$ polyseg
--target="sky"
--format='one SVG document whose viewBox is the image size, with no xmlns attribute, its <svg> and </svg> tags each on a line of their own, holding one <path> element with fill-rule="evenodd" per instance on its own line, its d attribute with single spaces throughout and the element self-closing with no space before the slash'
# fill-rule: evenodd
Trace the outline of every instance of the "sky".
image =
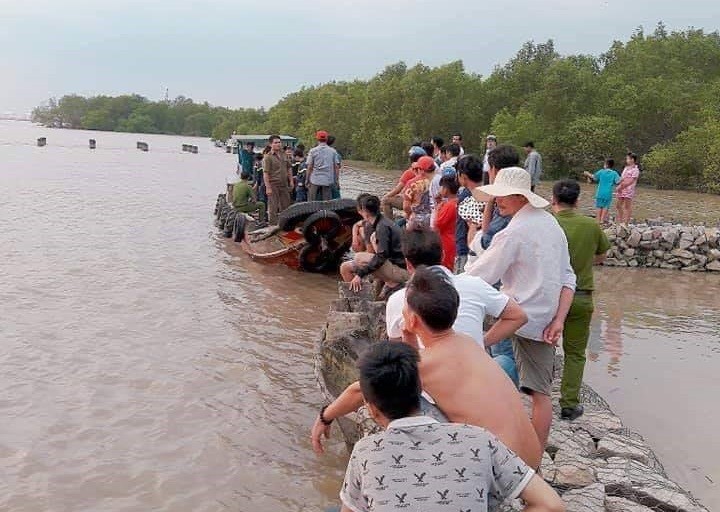
<svg viewBox="0 0 720 512">
<path fill-rule="evenodd" d="M 154 100 L 163 99 L 166 87 L 171 98 L 181 95 L 223 107 L 270 107 L 287 94 L 306 86 L 336 80 L 368 79 L 390 64 L 403 60 L 410 65 L 420 62 L 432 66 L 462 59 L 467 71 L 486 75 L 513 56 L 525 41 L 553 39 L 560 54 L 588 53 L 598 55 L 609 48 L 613 40 L 627 40 L 638 25 L 650 33 L 661 19 L 671 31 L 693 27 L 713 31 L 720 29 L 720 3 L 716 0 L 494 0 L 453 0 L 449 2 L 418 0 L 318 0 L 310 1 L 182 0 L 0 0 L 0 113 L 24 114 L 49 98 L 74 93 L 85 95 L 137 93 Z"/>
</svg>

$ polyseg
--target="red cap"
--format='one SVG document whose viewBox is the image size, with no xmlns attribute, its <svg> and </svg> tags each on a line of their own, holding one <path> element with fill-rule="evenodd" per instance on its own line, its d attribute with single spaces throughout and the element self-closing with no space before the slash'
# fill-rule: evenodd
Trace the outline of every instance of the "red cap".
<svg viewBox="0 0 720 512">
<path fill-rule="evenodd" d="M 323 142 L 327 141 L 328 137 L 328 133 L 325 131 L 321 130 L 316 132 L 316 139 L 319 141 Z"/>
<path fill-rule="evenodd" d="M 423 171 L 430 171 L 435 169 L 435 162 L 432 157 L 427 156 L 423 156 L 418 159 L 416 164 L 417 168 Z"/>
</svg>

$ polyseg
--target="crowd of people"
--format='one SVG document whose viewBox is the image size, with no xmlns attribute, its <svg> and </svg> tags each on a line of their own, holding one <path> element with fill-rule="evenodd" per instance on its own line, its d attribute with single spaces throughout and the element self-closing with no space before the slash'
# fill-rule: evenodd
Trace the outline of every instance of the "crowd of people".
<svg viewBox="0 0 720 512">
<path fill-rule="evenodd" d="M 503 500 L 520 496 L 529 510 L 563 510 L 563 503 L 537 473 L 553 419 L 552 389 L 558 344 L 562 344 L 564 359 L 560 390 L 560 420 L 574 421 L 584 413 L 580 395 L 593 307 L 593 266 L 602 262 L 610 246 L 599 222 L 577 211 L 580 186 L 574 179 L 555 182 L 550 202 L 534 192 L 542 171 L 542 159 L 531 141 L 525 145 L 526 158 L 522 168 L 518 151 L 488 135 L 485 155 L 466 154 L 458 134 L 448 146 L 438 137 L 412 146 L 409 151 L 410 166 L 400 177 L 396 186 L 381 198 L 367 193 L 358 196 L 357 207 L 361 220 L 353 227 L 353 258 L 341 265 L 341 277 L 354 291 L 368 285 L 367 276 L 383 286 L 379 294 L 386 302 L 386 329 L 389 343 L 378 343 L 360 358 L 360 379 L 320 411 L 311 432 L 313 447 L 320 454 L 334 420 L 365 405 L 384 432 L 359 440 L 353 451 L 340 495 L 343 511 L 389 510 L 406 506 L 425 509 L 494 510 Z M 607 211 L 614 186 L 624 214 L 629 213 L 638 173 L 636 156 L 630 154 L 621 177 L 607 160 L 605 168 L 587 176 L 600 183 L 596 199 Z M 531 397 L 530 415 L 523 408 L 521 393 Z"/>
<path fill-rule="evenodd" d="M 238 151 L 238 170 L 241 180 L 233 186 L 231 201 L 235 210 L 255 215 L 261 226 L 267 222 L 273 225 L 277 224 L 278 213 L 288 208 L 294 202 L 335 199 L 340 197 L 340 179 L 341 157 L 334 147 L 335 137 L 322 130 L 316 133 L 317 144 L 305 154 L 305 146 L 299 143 L 295 148 L 283 145 L 281 137 L 272 134 L 262 152 L 256 152 L 254 142 L 249 142 Z"/>
</svg>

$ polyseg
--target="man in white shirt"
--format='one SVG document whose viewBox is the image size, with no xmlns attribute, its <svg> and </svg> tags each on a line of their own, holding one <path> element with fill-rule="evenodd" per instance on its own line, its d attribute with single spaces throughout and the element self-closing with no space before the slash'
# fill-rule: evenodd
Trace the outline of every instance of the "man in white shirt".
<svg viewBox="0 0 720 512">
<path fill-rule="evenodd" d="M 492 345 L 511 336 L 527 321 L 526 315 L 515 301 L 491 286 L 481 278 L 464 274 L 454 275 L 441 265 L 442 255 L 441 241 L 436 231 L 417 229 L 405 233 L 403 239 L 403 250 L 406 260 L 407 270 L 411 274 L 420 266 L 436 267 L 446 274 L 456 289 L 460 297 L 460 305 L 453 327 L 456 331 L 470 336 L 480 345 L 484 347 Z M 390 340 L 403 340 L 416 346 L 417 340 L 404 330 L 402 311 L 405 300 L 405 288 L 390 295 L 386 305 L 386 325 L 387 335 Z M 494 359 L 517 385 L 517 373 L 512 358 L 502 355 Z M 484 335 L 483 325 L 486 314 L 499 319 Z"/>
<path fill-rule="evenodd" d="M 501 291 L 516 300 L 528 317 L 528 322 L 518 330 L 513 338 L 513 346 L 521 391 L 531 395 L 533 403 L 532 422 L 542 446 L 546 444 L 552 419 L 552 407 L 550 392 L 552 387 L 555 347 L 562 334 L 564 322 L 573 299 L 576 280 L 570 261 L 567 239 L 556 219 L 543 209 L 550 203 L 531 191 L 531 177 L 523 168 L 511 167 L 498 171 L 494 184 L 478 187 L 473 193 L 477 200 L 484 201 L 494 197 L 501 214 L 513 216 L 505 229 L 496 234 L 490 247 L 465 269 L 467 273 L 481 277 L 488 283 L 502 282 Z"/>
</svg>

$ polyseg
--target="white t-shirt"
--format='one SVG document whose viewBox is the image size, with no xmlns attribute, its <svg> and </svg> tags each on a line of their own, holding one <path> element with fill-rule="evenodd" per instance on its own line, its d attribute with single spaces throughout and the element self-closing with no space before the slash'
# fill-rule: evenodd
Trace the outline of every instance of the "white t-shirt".
<svg viewBox="0 0 720 512">
<path fill-rule="evenodd" d="M 460 298 L 458 313 L 453 329 L 458 332 L 469 335 L 480 345 L 484 347 L 484 341 L 483 324 L 486 314 L 496 317 L 500 316 L 505 308 L 509 299 L 508 297 L 491 286 L 481 278 L 465 274 L 455 275 L 451 273 L 444 266 L 438 266 L 451 278 Z M 386 306 L 386 327 L 388 338 L 393 339 L 401 338 L 404 325 L 402 312 L 405 301 L 405 288 L 394 293 L 388 298 Z"/>
</svg>

